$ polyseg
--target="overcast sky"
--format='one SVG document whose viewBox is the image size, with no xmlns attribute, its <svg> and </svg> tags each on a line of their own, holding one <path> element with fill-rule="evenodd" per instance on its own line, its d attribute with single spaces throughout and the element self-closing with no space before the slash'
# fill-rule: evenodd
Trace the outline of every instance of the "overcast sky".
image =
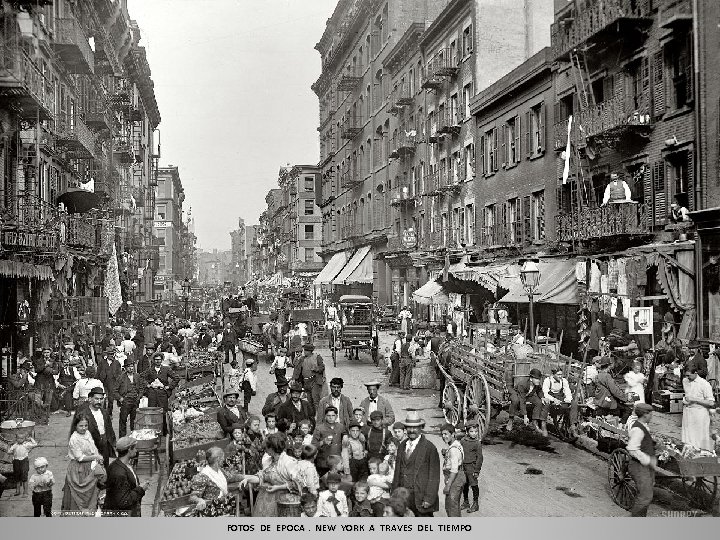
<svg viewBox="0 0 720 540">
<path fill-rule="evenodd" d="M 247 224 L 256 224 L 265 204 L 264 197 L 268 190 L 277 186 L 277 172 L 284 164 L 310 164 L 318 162 L 318 102 L 310 87 L 320 74 L 320 56 L 314 48 L 338 0 L 128 0 L 128 12 L 139 24 L 147 51 L 162 121 L 160 126 L 162 150 L 161 165 L 177 165 L 186 192 L 185 209 L 192 207 L 199 247 L 203 249 L 230 249 L 230 230 L 236 229 L 238 217 L 243 217 Z"/>
</svg>

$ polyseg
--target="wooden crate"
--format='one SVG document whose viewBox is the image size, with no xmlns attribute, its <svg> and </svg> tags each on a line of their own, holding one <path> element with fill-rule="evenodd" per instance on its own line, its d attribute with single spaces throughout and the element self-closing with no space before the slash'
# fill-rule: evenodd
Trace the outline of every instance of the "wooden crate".
<svg viewBox="0 0 720 540">
<path fill-rule="evenodd" d="M 181 449 L 175 449 L 172 440 L 170 440 L 169 447 L 171 454 L 172 465 L 179 461 L 194 459 L 199 450 L 207 450 L 213 447 L 218 447 L 224 449 L 231 440 L 224 438 L 186 447 Z"/>
<path fill-rule="evenodd" d="M 720 476 L 720 458 L 716 457 L 699 457 L 701 458 L 689 459 L 676 458 L 681 475 L 687 477 Z"/>
</svg>

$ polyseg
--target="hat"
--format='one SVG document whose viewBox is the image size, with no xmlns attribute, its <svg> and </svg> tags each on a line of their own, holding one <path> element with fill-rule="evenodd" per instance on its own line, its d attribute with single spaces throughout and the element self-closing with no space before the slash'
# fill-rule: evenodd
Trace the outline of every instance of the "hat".
<svg viewBox="0 0 720 540">
<path fill-rule="evenodd" d="M 366 382 L 363 384 L 367 387 L 371 386 L 375 386 L 379 388 L 381 385 L 381 383 L 380 382 L 376 380 L 373 380 L 371 381 Z"/>
<path fill-rule="evenodd" d="M 116 441 L 116 451 L 123 451 L 127 450 L 133 446 L 136 445 L 137 441 L 136 439 L 130 436 L 125 436 Z"/>
<path fill-rule="evenodd" d="M 28 361 L 27 361 L 22 364 L 19 367 L 26 370 L 26 371 L 30 371 L 33 369 L 33 365 Z"/>
<path fill-rule="evenodd" d="M 251 358 L 249 358 L 245 360 L 245 364 L 247 365 L 251 365 L 254 364 L 255 360 Z"/>
<path fill-rule="evenodd" d="M 236 398 L 239 397 L 239 392 L 237 389 L 231 388 L 230 388 L 223 393 L 223 399 L 231 395 L 234 395 Z"/>
<path fill-rule="evenodd" d="M 337 407 L 331 405 L 327 405 L 324 410 L 324 414 L 326 414 L 329 412 L 335 412 L 337 415 L 338 411 Z"/>
<path fill-rule="evenodd" d="M 383 419 L 384 417 L 383 413 L 380 411 L 377 410 L 370 413 L 369 417 L 371 421 L 375 419 Z"/>
<path fill-rule="evenodd" d="M 281 387 L 288 386 L 288 381 L 284 377 L 282 378 L 276 379 L 275 384 L 278 388 Z"/>
<path fill-rule="evenodd" d="M 393 430 L 398 429 L 404 429 L 405 427 L 405 425 L 400 421 L 396 421 L 392 426 L 392 428 Z"/>
<path fill-rule="evenodd" d="M 479 428 L 479 425 L 477 421 L 475 420 L 469 420 L 465 423 L 464 428 L 466 430 L 467 430 L 472 427 Z"/>
<path fill-rule="evenodd" d="M 601 358 L 600 363 L 600 367 L 603 368 L 611 365 L 613 362 L 612 358 L 608 357 L 609 356 L 605 356 Z"/>
<path fill-rule="evenodd" d="M 36 468 L 44 466 L 48 466 L 48 460 L 44 457 L 36 457 L 34 461 L 34 467 Z"/>
<path fill-rule="evenodd" d="M 542 374 L 540 370 L 536 368 L 534 368 L 530 370 L 529 375 L 530 378 L 541 378 L 542 376 Z"/>
<path fill-rule="evenodd" d="M 363 413 L 364 415 L 365 411 L 362 407 L 355 407 L 352 412 L 354 413 L 359 411 Z"/>
<path fill-rule="evenodd" d="M 287 347 L 280 347 L 279 350 L 280 353 L 287 353 L 288 350 Z"/>
<path fill-rule="evenodd" d="M 335 377 L 331 379 L 330 383 L 331 387 L 332 385 L 336 385 L 342 387 L 344 386 L 344 382 L 342 378 L 338 377 Z"/>
<path fill-rule="evenodd" d="M 309 343 L 307 343 L 302 346 L 303 350 L 308 351 L 314 351 L 315 348 L 313 344 Z"/>
<path fill-rule="evenodd" d="M 290 392 L 302 392 L 303 388 L 301 384 L 297 381 L 292 381 L 289 385 Z"/>
<path fill-rule="evenodd" d="M 694 349 L 699 348 L 701 348 L 701 344 L 696 340 L 690 340 L 688 344 L 688 348 Z"/>
<path fill-rule="evenodd" d="M 398 331 L 397 335 L 400 336 L 404 336 L 406 333 L 403 331 Z"/>
<path fill-rule="evenodd" d="M 154 359 L 158 357 L 162 360 L 165 358 L 164 353 L 157 351 L 159 352 L 154 353 L 152 357 Z"/>
<path fill-rule="evenodd" d="M 103 352 L 103 354 L 112 354 L 114 355 L 117 351 L 117 349 L 116 348 L 112 346 L 107 346 Z"/>
<path fill-rule="evenodd" d="M 52 352 L 52 349 L 49 347 L 43 347 L 41 350 L 42 352 L 47 351 Z"/>
<path fill-rule="evenodd" d="M 340 483 L 341 481 L 341 476 L 337 473 L 333 472 L 329 472 L 326 477 L 326 484 L 331 483 Z"/>
<path fill-rule="evenodd" d="M 402 423 L 404 427 L 420 427 L 425 425 L 425 420 L 419 417 L 419 411 L 411 409 L 407 411 L 407 415 L 405 420 Z"/>
<path fill-rule="evenodd" d="M 88 396 L 97 395 L 105 395 L 105 390 L 101 387 L 93 387 L 88 394 Z"/>
<path fill-rule="evenodd" d="M 653 411 L 654 409 L 652 405 L 645 403 L 637 403 L 634 408 L 635 413 L 637 414 L 639 413 L 646 414 Z"/>
<path fill-rule="evenodd" d="M 154 319 L 152 318 L 147 318 L 147 322 L 154 322 Z"/>
<path fill-rule="evenodd" d="M 362 427 L 361 424 L 356 421 L 351 421 L 348 427 L 348 429 L 350 429 L 354 427 L 360 428 Z"/>
</svg>

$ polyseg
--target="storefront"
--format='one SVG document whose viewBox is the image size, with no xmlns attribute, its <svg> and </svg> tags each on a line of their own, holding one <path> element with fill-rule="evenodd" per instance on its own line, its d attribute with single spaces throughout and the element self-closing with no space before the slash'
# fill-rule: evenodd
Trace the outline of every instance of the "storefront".
<svg viewBox="0 0 720 540">
<path fill-rule="evenodd" d="M 693 212 L 690 215 L 697 228 L 697 239 L 695 247 L 696 262 L 695 267 L 696 278 L 698 338 L 720 344 L 720 207 Z"/>
</svg>

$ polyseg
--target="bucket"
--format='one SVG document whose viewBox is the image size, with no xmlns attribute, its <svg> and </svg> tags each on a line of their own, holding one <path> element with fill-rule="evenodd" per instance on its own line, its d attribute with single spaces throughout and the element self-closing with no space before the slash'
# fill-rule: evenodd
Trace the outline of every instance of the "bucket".
<svg viewBox="0 0 720 540">
<path fill-rule="evenodd" d="M 277 503 L 277 517 L 300 517 L 301 513 L 301 506 L 299 498 L 293 496 L 289 494 L 286 494 L 278 498 Z"/>
<path fill-rule="evenodd" d="M 163 408 L 159 407 L 148 407 L 146 408 L 138 408 L 136 415 L 136 420 L 135 424 L 137 429 L 146 428 L 162 431 L 163 427 L 163 417 L 164 415 Z"/>
<path fill-rule="evenodd" d="M 35 426 L 34 422 L 17 418 L 19 419 L 3 421 L 0 425 L 0 431 L 5 437 L 14 441 L 18 434 L 23 438 L 33 434 Z"/>
</svg>

